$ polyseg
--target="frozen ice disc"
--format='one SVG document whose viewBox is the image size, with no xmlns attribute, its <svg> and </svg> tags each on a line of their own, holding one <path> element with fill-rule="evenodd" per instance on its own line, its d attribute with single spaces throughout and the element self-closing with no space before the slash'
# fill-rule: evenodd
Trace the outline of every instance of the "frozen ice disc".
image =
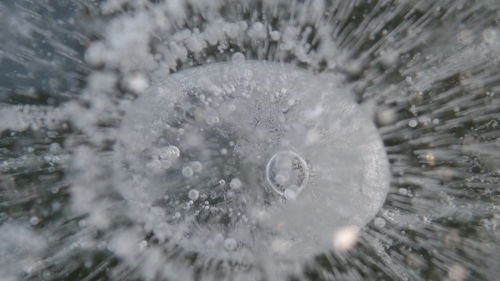
<svg viewBox="0 0 500 281">
<path fill-rule="evenodd" d="M 375 215 L 385 200 L 390 178 L 387 160 L 382 142 L 372 121 L 363 114 L 352 98 L 344 91 L 335 77 L 315 75 L 291 66 L 274 63 L 237 60 L 238 62 L 214 64 L 187 70 L 153 83 L 149 92 L 139 97 L 122 122 L 116 152 L 120 191 L 131 207 L 131 218 L 158 237 L 171 237 L 163 240 L 166 247 L 180 246 L 187 251 L 198 253 L 208 258 L 223 258 L 252 260 L 255 254 L 271 256 L 280 260 L 297 261 L 332 248 L 332 235 L 346 226 L 362 226 Z M 151 174 L 147 164 L 158 157 L 158 150 L 175 148 L 175 153 L 167 152 L 165 158 L 175 155 L 170 167 Z M 204 168 L 193 172 L 193 162 Z M 232 237 L 228 241 L 220 237 Z"/>
</svg>

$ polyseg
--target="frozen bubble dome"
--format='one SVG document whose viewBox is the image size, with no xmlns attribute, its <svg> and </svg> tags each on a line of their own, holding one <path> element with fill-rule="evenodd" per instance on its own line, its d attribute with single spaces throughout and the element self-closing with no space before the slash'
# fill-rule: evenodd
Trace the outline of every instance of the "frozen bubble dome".
<svg viewBox="0 0 500 281">
<path fill-rule="evenodd" d="M 362 226 L 375 216 L 385 199 L 389 186 L 389 166 L 381 140 L 372 121 L 343 89 L 337 87 L 335 76 L 313 74 L 292 66 L 268 62 L 235 60 L 229 63 L 215 63 L 182 71 L 158 81 L 153 81 L 150 91 L 138 98 L 123 119 L 115 151 L 116 166 L 119 172 L 116 180 L 121 194 L 129 206 L 132 220 L 143 226 L 155 242 L 163 247 L 196 254 L 200 259 L 231 260 L 236 264 L 254 265 L 263 258 L 286 263 L 302 262 L 332 248 L 332 233 L 346 226 Z"/>
</svg>

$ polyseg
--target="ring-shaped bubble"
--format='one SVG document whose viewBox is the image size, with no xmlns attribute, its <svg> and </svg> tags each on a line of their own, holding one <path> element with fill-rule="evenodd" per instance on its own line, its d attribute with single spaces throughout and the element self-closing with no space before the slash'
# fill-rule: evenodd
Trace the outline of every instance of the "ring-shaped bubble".
<svg viewBox="0 0 500 281">
<path fill-rule="evenodd" d="M 288 151 L 280 151 L 274 154 L 269 160 L 266 166 L 266 179 L 268 183 L 275 192 L 287 199 L 295 199 L 299 194 L 308 184 L 310 173 L 306 160 L 297 153 L 290 150 Z M 295 176 L 298 178 L 298 182 L 286 184 L 292 180 L 285 178 L 282 181 L 275 179 L 282 175 L 281 171 L 273 172 L 273 168 L 276 166 L 280 166 L 280 159 L 284 158 L 294 158 L 290 160 L 297 163 L 291 163 L 293 167 L 286 167 L 287 170 L 300 170 L 298 175 L 296 171 L 295 172 Z M 289 177 L 293 177 L 294 175 L 289 175 Z M 294 171 L 285 171 L 288 172 L 294 172 Z"/>
</svg>

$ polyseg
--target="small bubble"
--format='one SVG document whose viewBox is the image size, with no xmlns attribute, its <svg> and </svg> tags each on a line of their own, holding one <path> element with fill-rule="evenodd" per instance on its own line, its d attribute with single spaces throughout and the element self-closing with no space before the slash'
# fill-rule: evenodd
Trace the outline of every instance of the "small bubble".
<svg viewBox="0 0 500 281">
<path fill-rule="evenodd" d="M 78 222 L 79 227 L 83 227 L 82 228 L 87 226 L 87 221 L 83 219 L 79 221 Z"/>
<path fill-rule="evenodd" d="M 198 173 L 202 171 L 203 165 L 198 161 L 193 161 L 192 163 L 191 161 L 191 166 L 194 172 Z"/>
<path fill-rule="evenodd" d="M 148 242 L 146 240 L 142 240 L 139 244 L 139 249 L 142 250 L 146 249 L 148 245 Z"/>
<path fill-rule="evenodd" d="M 257 40 L 266 38 L 267 34 L 267 31 L 263 23 L 259 22 L 256 22 L 252 24 L 248 31 L 248 35 L 253 39 Z"/>
<path fill-rule="evenodd" d="M 468 274 L 467 270 L 461 265 L 456 263 L 452 265 L 451 265 L 448 270 L 448 277 L 453 281 L 462 281 L 466 279 Z"/>
<path fill-rule="evenodd" d="M 400 56 L 398 52 L 393 50 L 386 50 L 382 55 L 381 60 L 383 64 L 387 67 L 390 67 L 395 65 L 396 64 L 397 64 L 399 57 Z"/>
<path fill-rule="evenodd" d="M 135 73 L 127 75 L 124 79 L 123 84 L 124 87 L 132 92 L 139 94 L 143 93 L 149 86 L 149 82 L 147 77 L 144 74 L 140 73 Z"/>
<path fill-rule="evenodd" d="M 385 226 L 386 222 L 383 218 L 377 217 L 374 221 L 374 225 L 378 228 L 383 228 Z"/>
<path fill-rule="evenodd" d="M 285 184 L 288 178 L 286 174 L 280 173 L 282 174 L 277 174 L 274 179 L 275 179 L 276 182 L 281 185 Z"/>
<path fill-rule="evenodd" d="M 397 118 L 397 114 L 396 113 L 393 109 L 386 108 L 378 111 L 376 117 L 377 121 L 379 124 L 384 126 L 389 125 L 395 122 Z"/>
<path fill-rule="evenodd" d="M 196 201 L 199 197 L 199 191 L 195 189 L 191 189 L 188 193 L 188 198 L 193 201 Z"/>
<path fill-rule="evenodd" d="M 358 227 L 354 225 L 349 225 L 351 226 L 346 226 L 341 228 L 335 232 L 334 231 L 332 243 L 333 241 L 333 247 L 339 251 L 344 252 L 350 249 L 357 243 L 359 236 L 359 227 Z"/>
<path fill-rule="evenodd" d="M 57 143 L 52 143 L 49 148 L 49 151 L 52 153 L 60 153 L 61 151 L 61 146 Z"/>
<path fill-rule="evenodd" d="M 457 34 L 457 38 L 458 42 L 462 44 L 467 45 L 471 44 L 474 40 L 475 35 L 474 35 L 473 31 L 468 29 L 464 29 Z"/>
<path fill-rule="evenodd" d="M 220 180 L 219 181 L 219 185 L 224 186 L 226 183 L 227 182 L 223 179 L 222 179 Z"/>
<path fill-rule="evenodd" d="M 455 232 L 450 232 L 452 233 L 447 234 L 444 239 L 444 242 L 446 246 L 453 249 L 453 248 L 457 248 L 460 244 L 461 243 L 461 239 L 459 235 Z"/>
<path fill-rule="evenodd" d="M 282 151 L 273 155 L 268 162 L 266 166 L 266 180 L 273 190 L 279 194 L 286 197 L 285 193 L 288 190 L 289 199 L 295 198 L 302 189 L 307 185 L 309 177 L 309 170 L 306 161 L 298 154 L 292 151 Z M 292 190 L 294 194 L 290 193 Z"/>
<path fill-rule="evenodd" d="M 33 225 L 37 225 L 40 221 L 40 219 L 36 216 L 34 216 L 30 218 L 30 224 Z"/>
<path fill-rule="evenodd" d="M 419 122 L 415 119 L 413 119 L 408 122 L 409 127 L 413 128 L 417 127 L 418 123 Z"/>
<path fill-rule="evenodd" d="M 187 166 L 182 169 L 182 175 L 185 177 L 189 177 L 193 176 L 194 172 L 192 168 Z"/>
<path fill-rule="evenodd" d="M 483 31 L 482 35 L 483 39 L 486 44 L 492 45 L 496 44 L 497 41 L 498 43 L 498 36 L 495 30 L 490 28 L 489 28 L 484 31 Z"/>
<path fill-rule="evenodd" d="M 274 239 L 271 244 L 271 248 L 273 252 L 282 253 L 286 252 L 291 246 L 291 242 L 283 239 Z"/>
<path fill-rule="evenodd" d="M 88 260 L 84 262 L 84 267 L 88 269 L 89 268 L 91 267 L 93 263 L 91 262 L 93 261 Z"/>
<path fill-rule="evenodd" d="M 174 160 L 179 158 L 180 154 L 180 151 L 178 147 L 174 146 L 169 146 L 165 148 L 160 150 L 159 155 L 158 155 L 160 159 Z"/>
<path fill-rule="evenodd" d="M 431 152 L 427 152 L 424 154 L 424 158 L 426 162 L 426 163 L 432 166 L 435 165 L 435 157 L 433 153 Z"/>
<path fill-rule="evenodd" d="M 61 209 L 61 204 L 58 202 L 53 202 L 51 205 L 52 212 L 53 211 L 57 211 Z"/>
<path fill-rule="evenodd" d="M 154 159 L 148 163 L 147 164 L 146 166 L 151 170 L 156 173 L 158 173 L 163 171 L 166 169 L 170 168 L 171 164 L 170 161 L 166 160 Z"/>
<path fill-rule="evenodd" d="M 206 116 L 205 121 L 208 125 L 213 125 L 219 123 L 220 121 L 219 117 L 214 115 L 208 115 L 210 116 Z"/>
<path fill-rule="evenodd" d="M 271 31 L 270 34 L 271 39 L 274 41 L 278 41 L 280 39 L 281 35 L 279 31 Z"/>
<path fill-rule="evenodd" d="M 240 180 L 237 178 L 233 178 L 235 179 L 232 179 L 230 183 L 230 187 L 233 189 L 237 189 L 241 188 L 242 184 Z"/>
<path fill-rule="evenodd" d="M 237 52 L 232 55 L 232 60 L 233 62 L 240 63 L 245 61 L 245 57 L 242 53 L 238 52 Z"/>
<path fill-rule="evenodd" d="M 236 250 L 237 246 L 237 241 L 235 239 L 231 238 L 227 238 L 224 242 L 224 248 L 229 251 L 233 251 Z"/>
<path fill-rule="evenodd" d="M 407 265 L 412 268 L 417 269 L 422 267 L 424 263 L 421 257 L 416 254 L 412 253 L 409 253 L 406 257 L 406 259 L 405 260 Z"/>
<path fill-rule="evenodd" d="M 294 190 L 290 189 L 286 189 L 284 193 L 285 198 L 291 200 L 295 200 L 297 196 L 297 194 Z"/>
</svg>

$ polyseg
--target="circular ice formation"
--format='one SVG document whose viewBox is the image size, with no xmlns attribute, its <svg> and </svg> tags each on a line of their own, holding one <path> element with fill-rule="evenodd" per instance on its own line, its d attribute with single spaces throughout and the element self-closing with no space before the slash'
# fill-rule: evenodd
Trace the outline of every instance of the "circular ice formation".
<svg viewBox="0 0 500 281">
<path fill-rule="evenodd" d="M 275 63 L 237 60 L 231 63 L 214 64 L 186 70 L 159 81 L 153 82 L 150 92 L 142 95 L 128 111 L 121 125 L 116 150 L 117 186 L 130 207 L 129 217 L 144 229 L 144 233 L 151 233 L 163 247 L 198 253 L 200 257 L 252 261 L 256 255 L 294 262 L 331 249 L 332 234 L 346 226 L 362 226 L 376 214 L 385 199 L 390 179 L 388 165 L 383 145 L 372 122 L 341 87 L 335 76 L 312 74 L 294 67 Z"/>
</svg>

